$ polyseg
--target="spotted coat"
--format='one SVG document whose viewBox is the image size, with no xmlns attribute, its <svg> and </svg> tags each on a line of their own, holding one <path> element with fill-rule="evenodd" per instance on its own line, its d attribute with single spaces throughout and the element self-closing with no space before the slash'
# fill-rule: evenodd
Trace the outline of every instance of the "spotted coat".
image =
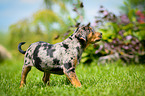
<svg viewBox="0 0 145 96">
<path fill-rule="evenodd" d="M 89 27 L 83 27 L 77 28 L 74 33 L 65 40 L 59 43 L 52 45 L 54 44 L 51 44 L 41 41 L 31 44 L 27 50 L 25 51 L 22 50 L 20 46 L 24 44 L 24 42 L 23 42 L 18 45 L 18 49 L 21 53 L 25 54 L 23 70 L 21 71 L 25 71 L 26 67 L 29 67 L 34 66 L 41 71 L 48 73 L 59 74 L 61 75 L 65 73 L 75 72 L 76 65 L 79 64 L 81 57 L 82 53 L 87 46 L 91 43 L 93 43 L 100 40 L 101 38 L 101 33 L 97 33 Z M 24 73 L 25 72 L 22 72 L 22 78 Z M 22 79 L 21 82 L 23 81 Z M 69 75 L 68 76 L 69 78 Z M 73 82 L 72 83 L 73 85 Z"/>
</svg>

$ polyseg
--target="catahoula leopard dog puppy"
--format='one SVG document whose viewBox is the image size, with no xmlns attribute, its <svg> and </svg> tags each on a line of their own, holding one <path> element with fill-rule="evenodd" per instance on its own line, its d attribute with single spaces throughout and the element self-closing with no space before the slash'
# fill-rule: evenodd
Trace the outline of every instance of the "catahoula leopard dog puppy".
<svg viewBox="0 0 145 96">
<path fill-rule="evenodd" d="M 24 63 L 22 70 L 22 72 L 20 86 L 21 88 L 26 82 L 26 77 L 32 66 L 34 66 L 39 70 L 45 73 L 42 79 L 44 82 L 45 83 L 49 85 L 49 78 L 51 73 L 60 75 L 65 74 L 66 76 L 75 87 L 80 87 L 81 85 L 81 84 L 76 75 L 75 70 L 77 64 L 79 64 L 81 57 L 82 53 L 86 47 L 90 44 L 96 43 L 97 41 L 101 40 L 102 36 L 102 34 L 98 32 L 95 32 L 91 27 L 83 26 L 77 28 L 74 33 L 65 40 L 59 43 L 53 45 L 42 41 L 31 44 L 29 48 L 25 51 L 24 52 L 21 48 L 21 45 L 25 44 L 25 42 L 20 43 L 18 46 L 18 50 L 23 54 L 25 54 Z"/>
</svg>

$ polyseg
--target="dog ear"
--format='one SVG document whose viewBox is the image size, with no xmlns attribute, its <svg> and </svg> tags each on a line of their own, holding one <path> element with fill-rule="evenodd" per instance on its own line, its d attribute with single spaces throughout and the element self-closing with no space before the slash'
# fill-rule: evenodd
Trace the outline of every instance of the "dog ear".
<svg viewBox="0 0 145 96">
<path fill-rule="evenodd" d="M 76 35 L 75 35 L 78 39 L 83 40 L 86 42 L 86 31 L 82 28 L 78 28 L 76 31 Z"/>
<path fill-rule="evenodd" d="M 85 26 L 90 27 L 90 22 Z"/>
</svg>

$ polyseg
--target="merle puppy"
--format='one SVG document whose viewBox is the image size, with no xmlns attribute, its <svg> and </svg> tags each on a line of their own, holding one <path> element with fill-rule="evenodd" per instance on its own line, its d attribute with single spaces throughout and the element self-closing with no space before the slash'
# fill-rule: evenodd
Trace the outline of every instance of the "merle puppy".
<svg viewBox="0 0 145 96">
<path fill-rule="evenodd" d="M 61 74 L 59 75 L 65 74 L 72 84 L 76 87 L 80 87 L 81 85 L 81 84 L 76 75 L 75 70 L 77 64 L 79 64 L 81 57 L 82 53 L 86 47 L 90 44 L 96 43 L 97 41 L 101 40 L 102 36 L 102 33 L 96 32 L 90 27 L 86 26 L 82 26 L 77 28 L 74 33 L 65 40 L 59 43 L 53 45 L 45 42 L 40 41 L 32 44 L 29 47 L 26 51 L 24 51 L 21 49 L 21 45 L 25 44 L 25 42 L 21 42 L 18 46 L 18 50 L 23 54 L 25 54 L 24 63 L 22 70 L 21 80 L 20 85 L 20 87 L 23 87 L 24 84 L 26 84 L 26 77 L 32 66 L 36 67 L 39 70 L 45 73 L 42 79 L 44 83 L 48 84 L 49 86 L 49 78 L 51 73 L 54 74 Z"/>
</svg>

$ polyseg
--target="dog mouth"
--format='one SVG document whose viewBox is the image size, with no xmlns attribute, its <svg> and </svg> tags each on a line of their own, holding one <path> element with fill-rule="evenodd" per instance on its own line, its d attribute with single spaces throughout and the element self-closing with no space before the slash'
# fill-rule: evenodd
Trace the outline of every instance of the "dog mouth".
<svg viewBox="0 0 145 96">
<path fill-rule="evenodd" d="M 98 36 L 100 38 L 96 40 L 95 41 L 95 42 L 100 41 L 102 38 L 102 34 Z"/>
<path fill-rule="evenodd" d="M 102 34 L 98 36 L 101 40 L 102 38 Z"/>
<path fill-rule="evenodd" d="M 100 38 L 99 40 L 95 40 L 95 42 L 97 42 L 101 40 Z"/>
<path fill-rule="evenodd" d="M 102 38 L 98 39 L 94 41 L 97 42 L 101 40 Z"/>
<path fill-rule="evenodd" d="M 91 43 L 93 44 L 100 41 L 102 38 L 102 34 L 101 34 L 98 36 L 97 37 L 94 41 L 94 42 Z"/>
<path fill-rule="evenodd" d="M 100 41 L 102 38 L 98 39 L 97 39 L 93 42 L 92 43 L 92 44 L 96 44 L 95 43 Z"/>
<path fill-rule="evenodd" d="M 102 39 L 102 35 L 98 36 L 99 38 L 96 39 L 95 42 L 97 42 L 101 40 Z"/>
</svg>

